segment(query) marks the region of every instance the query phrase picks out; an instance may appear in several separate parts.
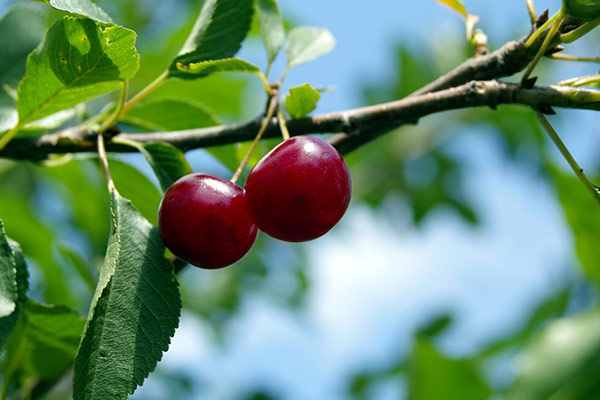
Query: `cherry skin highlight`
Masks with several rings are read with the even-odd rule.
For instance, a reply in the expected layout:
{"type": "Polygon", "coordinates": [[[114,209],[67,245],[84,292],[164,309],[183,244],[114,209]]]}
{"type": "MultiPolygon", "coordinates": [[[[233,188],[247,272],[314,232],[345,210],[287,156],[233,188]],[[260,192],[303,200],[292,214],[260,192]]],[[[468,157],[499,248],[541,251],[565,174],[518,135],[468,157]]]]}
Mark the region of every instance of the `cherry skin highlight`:
{"type": "Polygon", "coordinates": [[[224,179],[207,174],[198,173],[186,175],[171,185],[164,195],[159,208],[158,221],[159,231],[167,247],[175,255],[198,267],[209,269],[217,269],[233,264],[244,256],[254,244],[257,234],[257,228],[252,221],[246,209],[243,191],[240,187],[224,179]]]}
{"type": "Polygon", "coordinates": [[[325,141],[309,136],[296,136],[281,143],[261,159],[248,175],[244,191],[248,210],[257,227],[272,237],[285,241],[296,242],[312,240],[325,234],[342,218],[349,204],[351,193],[351,178],[347,167],[342,157],[336,149],[325,141]]]}

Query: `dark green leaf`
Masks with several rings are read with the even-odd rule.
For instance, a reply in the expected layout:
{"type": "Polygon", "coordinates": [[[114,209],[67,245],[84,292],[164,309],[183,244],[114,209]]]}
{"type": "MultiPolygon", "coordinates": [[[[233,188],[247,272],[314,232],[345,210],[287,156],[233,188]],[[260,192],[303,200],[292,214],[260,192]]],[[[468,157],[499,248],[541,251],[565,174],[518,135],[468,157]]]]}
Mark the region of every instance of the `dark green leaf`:
{"type": "Polygon", "coordinates": [[[75,363],[74,399],[126,399],[143,381],[154,368],[166,350],[178,324],[181,302],[172,264],[164,258],[165,247],[156,228],[149,224],[131,204],[117,193],[112,192],[111,211],[113,218],[113,232],[110,237],[105,259],[75,363]]]}
{"type": "Polygon", "coordinates": [[[192,169],[184,155],[179,149],[167,143],[162,142],[143,144],[143,153],[152,167],[164,192],[178,179],[185,175],[192,173],[192,169]]]}
{"type": "Polygon", "coordinates": [[[109,168],[116,187],[119,191],[131,201],[139,212],[152,224],[156,226],[157,220],[158,207],[161,199],[161,194],[155,185],[142,173],[134,167],[122,161],[115,159],[109,159],[109,168]]]}
{"type": "Polygon", "coordinates": [[[335,40],[333,36],[327,29],[303,26],[292,29],[289,33],[286,46],[287,66],[289,68],[311,61],[331,51],[335,44],[335,40]]]}
{"type": "Polygon", "coordinates": [[[148,129],[160,131],[168,131],[190,129],[219,125],[220,121],[211,111],[199,103],[188,100],[175,98],[160,98],[145,102],[135,107],[122,117],[122,121],[141,127],[148,129]]]}
{"type": "Polygon", "coordinates": [[[0,350],[15,327],[18,320],[22,304],[26,297],[26,293],[28,284],[27,279],[28,274],[24,259],[20,250],[16,244],[11,244],[5,234],[3,225],[0,219],[0,350]]]}
{"type": "Polygon", "coordinates": [[[119,88],[119,81],[133,77],[139,66],[139,56],[134,48],[136,35],[133,31],[117,26],[100,23],[89,19],[67,17],[56,22],[48,32],[42,44],[30,54],[27,60],[26,76],[19,85],[17,106],[20,125],[25,124],[74,106],[82,102],[119,88]]]}
{"type": "Polygon", "coordinates": [[[113,22],[111,18],[98,6],[89,0],[38,0],[51,6],[56,9],[91,18],[100,22],[109,23],[113,22]]]}
{"type": "Polygon", "coordinates": [[[520,356],[517,377],[505,398],[514,400],[527,399],[595,399],[600,397],[600,314],[597,309],[586,313],[567,318],[557,320],[551,323],[520,356]]]}
{"type": "Polygon", "coordinates": [[[413,350],[408,382],[409,390],[408,399],[415,400],[421,399],[426,400],[468,400],[489,399],[491,392],[481,374],[471,360],[450,359],[438,352],[430,341],[423,337],[417,337],[413,350]]]}
{"type": "Polygon", "coordinates": [[[582,18],[591,19],[600,16],[600,1],[596,0],[564,0],[565,8],[566,13],[570,15],[578,18],[582,18]]]}
{"type": "Polygon", "coordinates": [[[285,35],[282,18],[279,11],[276,0],[256,0],[256,4],[260,33],[267,52],[268,62],[269,66],[274,61],[282,47],[284,42],[285,35]]]}
{"type": "Polygon", "coordinates": [[[253,0],[206,0],[195,24],[183,47],[171,65],[169,72],[171,76],[192,79],[196,76],[181,72],[177,67],[178,63],[185,65],[210,60],[214,60],[231,57],[236,54],[249,30],[254,10],[253,0]]]}
{"type": "Polygon", "coordinates": [[[290,94],[286,96],[285,101],[286,110],[292,119],[305,117],[316,108],[316,105],[321,96],[319,92],[307,83],[296,87],[290,88],[290,94]]]}
{"type": "Polygon", "coordinates": [[[224,59],[204,61],[185,65],[181,63],[176,64],[177,68],[181,73],[194,75],[196,77],[204,77],[214,73],[224,72],[241,73],[250,73],[255,74],[259,73],[259,68],[256,66],[242,59],[236,58],[224,58],[224,59]]]}
{"type": "Polygon", "coordinates": [[[60,379],[72,365],[83,328],[84,320],[75,312],[64,306],[53,306],[41,304],[28,299],[24,304],[23,310],[17,326],[7,345],[6,360],[6,369],[10,376],[4,377],[12,382],[37,381],[53,383],[60,379]]]}

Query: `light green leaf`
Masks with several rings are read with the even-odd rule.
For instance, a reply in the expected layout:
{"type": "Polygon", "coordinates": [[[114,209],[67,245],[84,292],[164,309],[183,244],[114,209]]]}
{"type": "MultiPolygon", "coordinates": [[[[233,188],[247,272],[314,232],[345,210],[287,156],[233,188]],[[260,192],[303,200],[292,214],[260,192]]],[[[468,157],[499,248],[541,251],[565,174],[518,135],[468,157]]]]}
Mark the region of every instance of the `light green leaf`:
{"type": "Polygon", "coordinates": [[[600,313],[597,309],[583,314],[557,320],[551,323],[519,356],[517,378],[505,397],[510,400],[533,399],[597,399],[600,395],[600,389],[597,384],[600,379],[600,313]]]}
{"type": "Polygon", "coordinates": [[[179,54],[174,60],[169,70],[170,76],[174,76],[187,79],[194,79],[196,76],[181,72],[177,67],[178,63],[186,65],[203,61],[232,57],[239,49],[250,28],[254,7],[253,0],[206,0],[192,30],[179,54]]]}
{"type": "Polygon", "coordinates": [[[58,248],[59,252],[67,258],[72,264],[78,274],[81,278],[84,283],[93,291],[95,288],[97,279],[94,274],[94,270],[84,258],[74,250],[68,247],[63,245],[58,248]]]}
{"type": "Polygon", "coordinates": [[[7,346],[5,371],[9,372],[6,379],[12,382],[39,381],[50,385],[59,380],[72,365],[83,328],[84,319],[78,316],[76,312],[64,306],[54,306],[41,304],[28,299],[24,304],[20,319],[14,332],[9,341],[7,346]]]}
{"type": "Polygon", "coordinates": [[[0,106],[0,133],[7,131],[13,128],[17,124],[18,120],[18,115],[17,111],[15,107],[5,106],[0,106]]]}
{"type": "Polygon", "coordinates": [[[292,29],[289,33],[286,45],[287,69],[313,60],[331,51],[335,44],[335,40],[332,34],[326,29],[313,27],[301,26],[292,29]]]}
{"type": "Polygon", "coordinates": [[[565,8],[566,13],[572,16],[579,18],[591,19],[600,16],[600,1],[596,0],[564,0],[565,8]]]}
{"type": "Polygon", "coordinates": [[[285,35],[282,18],[279,11],[276,0],[256,0],[256,5],[260,34],[267,52],[268,62],[269,66],[274,61],[282,47],[284,42],[285,35]]]}
{"type": "Polygon", "coordinates": [[[210,110],[200,103],[178,98],[161,98],[141,103],[132,109],[122,117],[122,121],[147,129],[159,131],[168,131],[198,128],[213,126],[221,124],[217,116],[210,110]]]}
{"type": "Polygon", "coordinates": [[[126,399],[144,380],[154,368],[166,350],[178,324],[181,302],[172,264],[164,258],[165,248],[157,230],[125,199],[114,191],[111,195],[111,212],[113,216],[113,232],[110,237],[106,255],[82,339],[75,362],[74,391],[73,398],[77,400],[84,399],[126,399]]]}
{"type": "Polygon", "coordinates": [[[151,143],[142,145],[142,152],[153,169],[161,185],[164,192],[177,180],[183,176],[193,172],[187,160],[182,152],[175,147],[167,143],[161,142],[151,143]]]}
{"type": "Polygon", "coordinates": [[[408,379],[409,394],[407,399],[414,400],[484,400],[489,399],[491,392],[482,375],[477,369],[472,360],[458,359],[450,359],[438,352],[431,341],[423,337],[417,337],[413,350],[408,379]]]}
{"type": "Polygon", "coordinates": [[[316,108],[316,105],[321,96],[319,92],[307,83],[296,87],[290,88],[290,94],[286,96],[285,101],[286,109],[291,118],[295,119],[305,117],[316,108]]]}
{"type": "Polygon", "coordinates": [[[138,211],[153,225],[157,225],[157,218],[158,208],[161,198],[161,194],[155,185],[140,171],[131,165],[117,159],[109,158],[109,168],[116,187],[120,192],[130,200],[138,211]]]}
{"type": "Polygon", "coordinates": [[[42,44],[28,56],[26,74],[19,85],[17,107],[19,115],[19,123],[22,125],[74,106],[82,102],[119,88],[119,81],[133,77],[139,66],[139,56],[134,48],[136,33],[125,28],[100,23],[89,19],[77,18],[67,16],[55,23],[48,32],[42,44]]]}
{"type": "Polygon", "coordinates": [[[56,9],[83,16],[105,23],[113,23],[112,19],[98,6],[89,0],[38,0],[51,6],[56,9]]]}
{"type": "Polygon", "coordinates": [[[259,73],[259,68],[256,66],[242,59],[236,58],[225,58],[223,59],[206,61],[185,65],[181,63],[177,63],[177,69],[182,73],[195,75],[197,77],[204,77],[214,73],[223,72],[246,73],[251,73],[255,74],[259,73]]]}
{"type": "Polygon", "coordinates": [[[2,221],[0,219],[0,349],[1,349],[15,327],[20,314],[22,303],[25,301],[28,284],[27,280],[28,274],[24,259],[21,252],[15,242],[11,244],[5,234],[2,221]]]}

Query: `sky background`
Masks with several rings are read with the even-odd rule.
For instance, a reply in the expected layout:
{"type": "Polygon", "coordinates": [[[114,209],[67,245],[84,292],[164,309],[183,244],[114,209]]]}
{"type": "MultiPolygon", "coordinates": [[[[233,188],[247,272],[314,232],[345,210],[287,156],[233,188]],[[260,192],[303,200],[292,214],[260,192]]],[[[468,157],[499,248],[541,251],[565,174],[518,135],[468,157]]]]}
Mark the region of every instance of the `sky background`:
{"type": "MultiPolygon", "coordinates": [[[[385,365],[402,352],[409,352],[413,330],[442,312],[452,312],[456,321],[438,343],[446,354],[453,356],[467,355],[489,341],[517,328],[540,300],[578,275],[571,248],[572,238],[552,189],[533,171],[508,162],[501,153],[488,128],[480,126],[455,133],[447,148],[467,161],[467,196],[481,216],[481,224],[475,228],[444,209],[433,212],[419,229],[400,223],[403,211],[398,209],[396,219],[354,201],[341,223],[329,235],[305,245],[308,250],[308,274],[312,281],[305,308],[298,314],[274,304],[257,294],[247,299],[225,333],[224,347],[215,347],[213,333],[199,318],[185,313],[174,340],[159,367],[161,371],[180,370],[192,378],[203,377],[191,398],[232,400],[249,391],[264,387],[283,399],[345,399],[344,385],[347,375],[363,367],[385,365]]],[[[357,1],[279,0],[281,11],[299,24],[326,27],[333,32],[338,44],[329,55],[291,70],[285,87],[306,83],[335,86],[337,90],[323,94],[316,113],[345,109],[362,105],[361,89],[367,83],[388,81],[395,71],[394,44],[399,42],[439,50],[464,38],[464,25],[456,14],[432,1],[413,2],[393,0],[357,1]]],[[[527,33],[529,23],[524,1],[466,1],[468,11],[481,17],[480,25],[489,37],[492,47],[527,33]]],[[[596,121],[593,113],[560,111],[561,117],[552,119],[575,155],[586,167],[599,144],[596,132],[588,127],[596,121]]],[[[374,400],[402,398],[402,382],[388,382],[372,393],[374,400]]],[[[170,398],[151,376],[134,398],[170,398]]],[[[239,55],[259,63],[264,60],[261,50],[250,44],[239,55]]],[[[539,12],[546,8],[556,10],[561,1],[535,1],[539,12]]],[[[499,379],[508,379],[513,363],[504,364],[499,379]]],[[[594,66],[568,66],[586,73],[594,73],[594,66]]],[[[183,279],[200,279],[191,268],[183,274],[183,279]]],[[[281,58],[274,68],[274,76],[282,70],[281,58]]],[[[560,67],[552,79],[562,80],[560,67]]],[[[443,53],[438,61],[443,65],[443,53]]]]}

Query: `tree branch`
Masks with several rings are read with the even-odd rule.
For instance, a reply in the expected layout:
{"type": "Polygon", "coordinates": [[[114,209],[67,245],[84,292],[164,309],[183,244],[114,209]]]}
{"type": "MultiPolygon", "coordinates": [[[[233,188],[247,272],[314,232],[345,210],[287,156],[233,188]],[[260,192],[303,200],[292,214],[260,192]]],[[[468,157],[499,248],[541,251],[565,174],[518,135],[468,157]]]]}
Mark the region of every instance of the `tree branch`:
{"type": "MultiPolygon", "coordinates": [[[[600,110],[600,91],[564,86],[547,86],[524,89],[517,84],[494,81],[473,81],[456,87],[381,104],[286,121],[291,136],[315,133],[330,133],[345,132],[331,138],[330,142],[343,153],[347,153],[391,130],[406,124],[416,124],[421,117],[444,111],[483,106],[494,107],[504,104],[518,104],[537,109],[553,107],[600,110]]],[[[193,149],[252,140],[263,121],[261,117],[243,123],[180,131],[147,133],[121,133],[116,136],[145,143],[161,141],[170,143],[184,151],[193,149]]],[[[0,153],[2,157],[19,159],[40,160],[53,153],[94,152],[94,138],[88,131],[75,128],[35,138],[16,138],[0,153]]],[[[272,118],[263,137],[275,137],[280,135],[276,118],[272,118]]],[[[128,146],[106,142],[107,151],[118,152],[130,152],[136,150],[128,146]]]]}

